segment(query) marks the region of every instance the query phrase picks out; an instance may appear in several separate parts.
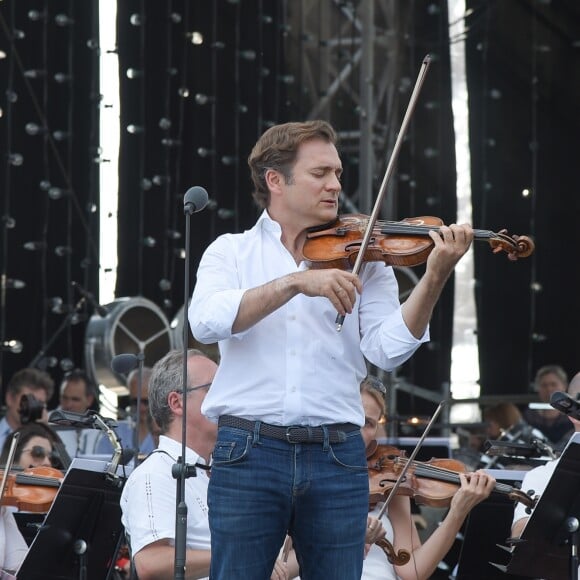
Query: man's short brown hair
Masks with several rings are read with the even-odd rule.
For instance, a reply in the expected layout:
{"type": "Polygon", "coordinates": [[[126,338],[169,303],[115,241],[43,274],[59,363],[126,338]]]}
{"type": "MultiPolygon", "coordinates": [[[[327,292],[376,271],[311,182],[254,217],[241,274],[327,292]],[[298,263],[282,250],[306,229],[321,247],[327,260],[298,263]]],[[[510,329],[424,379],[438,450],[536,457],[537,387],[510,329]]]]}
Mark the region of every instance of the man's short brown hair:
{"type": "Polygon", "coordinates": [[[292,175],[292,168],[295,162],[298,149],[302,143],[315,139],[319,139],[333,144],[337,144],[337,134],[328,122],[320,120],[315,120],[304,122],[291,122],[273,126],[263,133],[255,145],[248,159],[252,179],[254,186],[253,199],[261,209],[268,207],[270,200],[270,193],[265,178],[267,170],[272,169],[278,171],[284,176],[286,183],[290,183],[292,175]]]}
{"type": "Polygon", "coordinates": [[[48,402],[52,398],[54,391],[54,381],[47,372],[34,368],[23,368],[15,373],[11,378],[7,385],[7,392],[12,393],[16,395],[20,393],[22,388],[27,386],[35,390],[44,390],[46,393],[48,402]]]}

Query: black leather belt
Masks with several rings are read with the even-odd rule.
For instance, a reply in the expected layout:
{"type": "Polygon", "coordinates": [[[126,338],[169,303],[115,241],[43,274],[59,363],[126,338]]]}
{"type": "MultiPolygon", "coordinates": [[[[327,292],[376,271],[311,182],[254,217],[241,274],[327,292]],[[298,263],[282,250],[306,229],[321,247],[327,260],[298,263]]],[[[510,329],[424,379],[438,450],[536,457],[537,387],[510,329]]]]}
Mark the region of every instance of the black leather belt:
{"type": "MultiPolygon", "coordinates": [[[[258,431],[260,435],[286,441],[290,443],[323,443],[325,440],[325,435],[323,427],[319,426],[314,427],[297,425],[291,426],[278,426],[228,415],[219,417],[218,426],[224,426],[242,429],[252,433],[256,430],[257,425],[259,425],[258,431]]],[[[329,443],[337,443],[346,441],[347,433],[360,430],[358,426],[348,423],[341,424],[329,424],[324,426],[328,434],[328,439],[329,443]]]]}

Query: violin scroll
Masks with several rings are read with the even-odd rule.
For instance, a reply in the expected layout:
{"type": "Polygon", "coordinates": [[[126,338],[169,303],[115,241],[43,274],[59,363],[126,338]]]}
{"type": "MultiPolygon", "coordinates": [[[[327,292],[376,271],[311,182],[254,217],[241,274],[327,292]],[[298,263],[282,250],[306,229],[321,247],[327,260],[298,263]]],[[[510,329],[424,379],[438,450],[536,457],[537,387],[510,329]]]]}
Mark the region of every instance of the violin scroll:
{"type": "Polygon", "coordinates": [[[512,261],[516,261],[520,258],[525,258],[530,256],[533,252],[535,248],[535,244],[531,238],[527,236],[509,235],[507,229],[503,229],[488,240],[494,254],[504,251],[508,253],[508,258],[512,261]]]}
{"type": "Polygon", "coordinates": [[[407,550],[401,549],[397,552],[396,552],[394,547],[387,539],[383,538],[376,541],[375,544],[382,548],[386,555],[389,561],[394,565],[398,566],[402,566],[406,564],[410,561],[410,554],[407,550]]]}

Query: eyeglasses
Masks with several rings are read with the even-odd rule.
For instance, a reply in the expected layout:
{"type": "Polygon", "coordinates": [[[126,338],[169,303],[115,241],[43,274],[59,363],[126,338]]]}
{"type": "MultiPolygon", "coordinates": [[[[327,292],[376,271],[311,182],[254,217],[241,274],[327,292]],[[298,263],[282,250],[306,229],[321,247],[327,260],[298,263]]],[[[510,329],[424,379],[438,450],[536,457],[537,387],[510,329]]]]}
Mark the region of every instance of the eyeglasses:
{"type": "Polygon", "coordinates": [[[363,384],[371,388],[380,392],[381,394],[386,395],[386,388],[384,384],[377,378],[369,375],[363,380],[363,384]]]}
{"type": "Polygon", "coordinates": [[[29,452],[32,458],[38,460],[42,460],[46,458],[55,459],[59,457],[54,451],[50,451],[41,446],[33,446],[29,448],[23,449],[21,453],[29,452]]]}
{"type": "MultiPolygon", "coordinates": [[[[193,387],[187,387],[185,390],[186,394],[200,389],[204,389],[204,388],[208,389],[211,387],[212,383],[211,381],[210,383],[208,383],[193,387]]],[[[179,391],[175,391],[181,393],[184,391],[180,390],[179,391]]]]}

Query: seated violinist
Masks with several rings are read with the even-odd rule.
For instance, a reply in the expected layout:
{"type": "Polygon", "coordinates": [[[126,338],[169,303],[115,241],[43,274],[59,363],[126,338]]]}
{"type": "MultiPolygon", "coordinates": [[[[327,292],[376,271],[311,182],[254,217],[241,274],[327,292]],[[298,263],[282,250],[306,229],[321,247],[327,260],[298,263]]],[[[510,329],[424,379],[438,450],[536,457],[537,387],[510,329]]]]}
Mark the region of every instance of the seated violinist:
{"type": "MultiPolygon", "coordinates": [[[[440,525],[422,546],[411,513],[411,503],[409,497],[404,495],[396,495],[389,504],[388,517],[383,516],[381,520],[387,532],[387,538],[398,554],[403,549],[410,554],[410,561],[404,565],[394,565],[390,563],[384,551],[376,544],[371,547],[365,560],[362,577],[365,580],[396,578],[419,580],[429,578],[451,547],[466,517],[472,508],[489,496],[495,485],[495,479],[483,471],[467,474],[459,473],[461,485],[453,496],[446,516],[440,525]]],[[[375,440],[378,425],[384,414],[384,396],[387,390],[375,377],[368,377],[361,384],[361,393],[365,415],[365,425],[362,430],[363,438],[367,447],[375,440]]],[[[371,516],[378,514],[382,504],[378,504],[371,512],[371,516]]]]}
{"type": "MultiPolygon", "coordinates": [[[[15,451],[13,463],[13,469],[24,469],[43,466],[52,467],[59,464],[53,448],[54,437],[57,437],[48,426],[42,423],[29,423],[20,427],[10,434],[4,443],[0,459],[0,465],[5,466],[9,456],[11,444],[15,434],[19,433],[19,439],[15,451]]],[[[0,507],[0,570],[11,573],[18,569],[25,557],[28,549],[26,542],[17,525],[12,511],[19,508],[11,507],[0,507]]],[[[2,500],[11,499],[4,495],[2,500]]],[[[16,505],[8,501],[9,506],[16,505]]]]}
{"type": "Polygon", "coordinates": [[[42,423],[28,423],[18,429],[8,436],[5,442],[0,455],[0,463],[4,465],[8,457],[12,440],[16,432],[20,434],[15,454],[13,466],[24,469],[43,466],[59,468],[63,467],[59,455],[56,450],[56,444],[60,441],[58,437],[50,427],[42,423]]]}
{"type": "MultiPolygon", "coordinates": [[[[413,580],[428,579],[450,549],[466,517],[472,508],[489,496],[495,485],[495,479],[483,471],[473,473],[459,474],[461,485],[451,499],[449,509],[445,518],[440,525],[422,546],[411,512],[411,502],[409,496],[398,494],[390,501],[387,514],[382,516],[381,523],[386,531],[386,538],[393,547],[396,555],[405,551],[411,556],[407,564],[395,565],[389,561],[386,551],[376,544],[366,546],[366,555],[363,566],[362,580],[393,580],[398,578],[413,580]]],[[[384,401],[385,387],[376,377],[368,376],[361,384],[361,393],[365,415],[365,424],[361,431],[368,450],[376,446],[376,435],[379,424],[385,413],[384,401]]],[[[368,523],[369,527],[375,526],[383,503],[379,503],[370,510],[368,523]]],[[[288,578],[295,578],[298,572],[294,557],[290,554],[287,564],[288,578]]]]}

